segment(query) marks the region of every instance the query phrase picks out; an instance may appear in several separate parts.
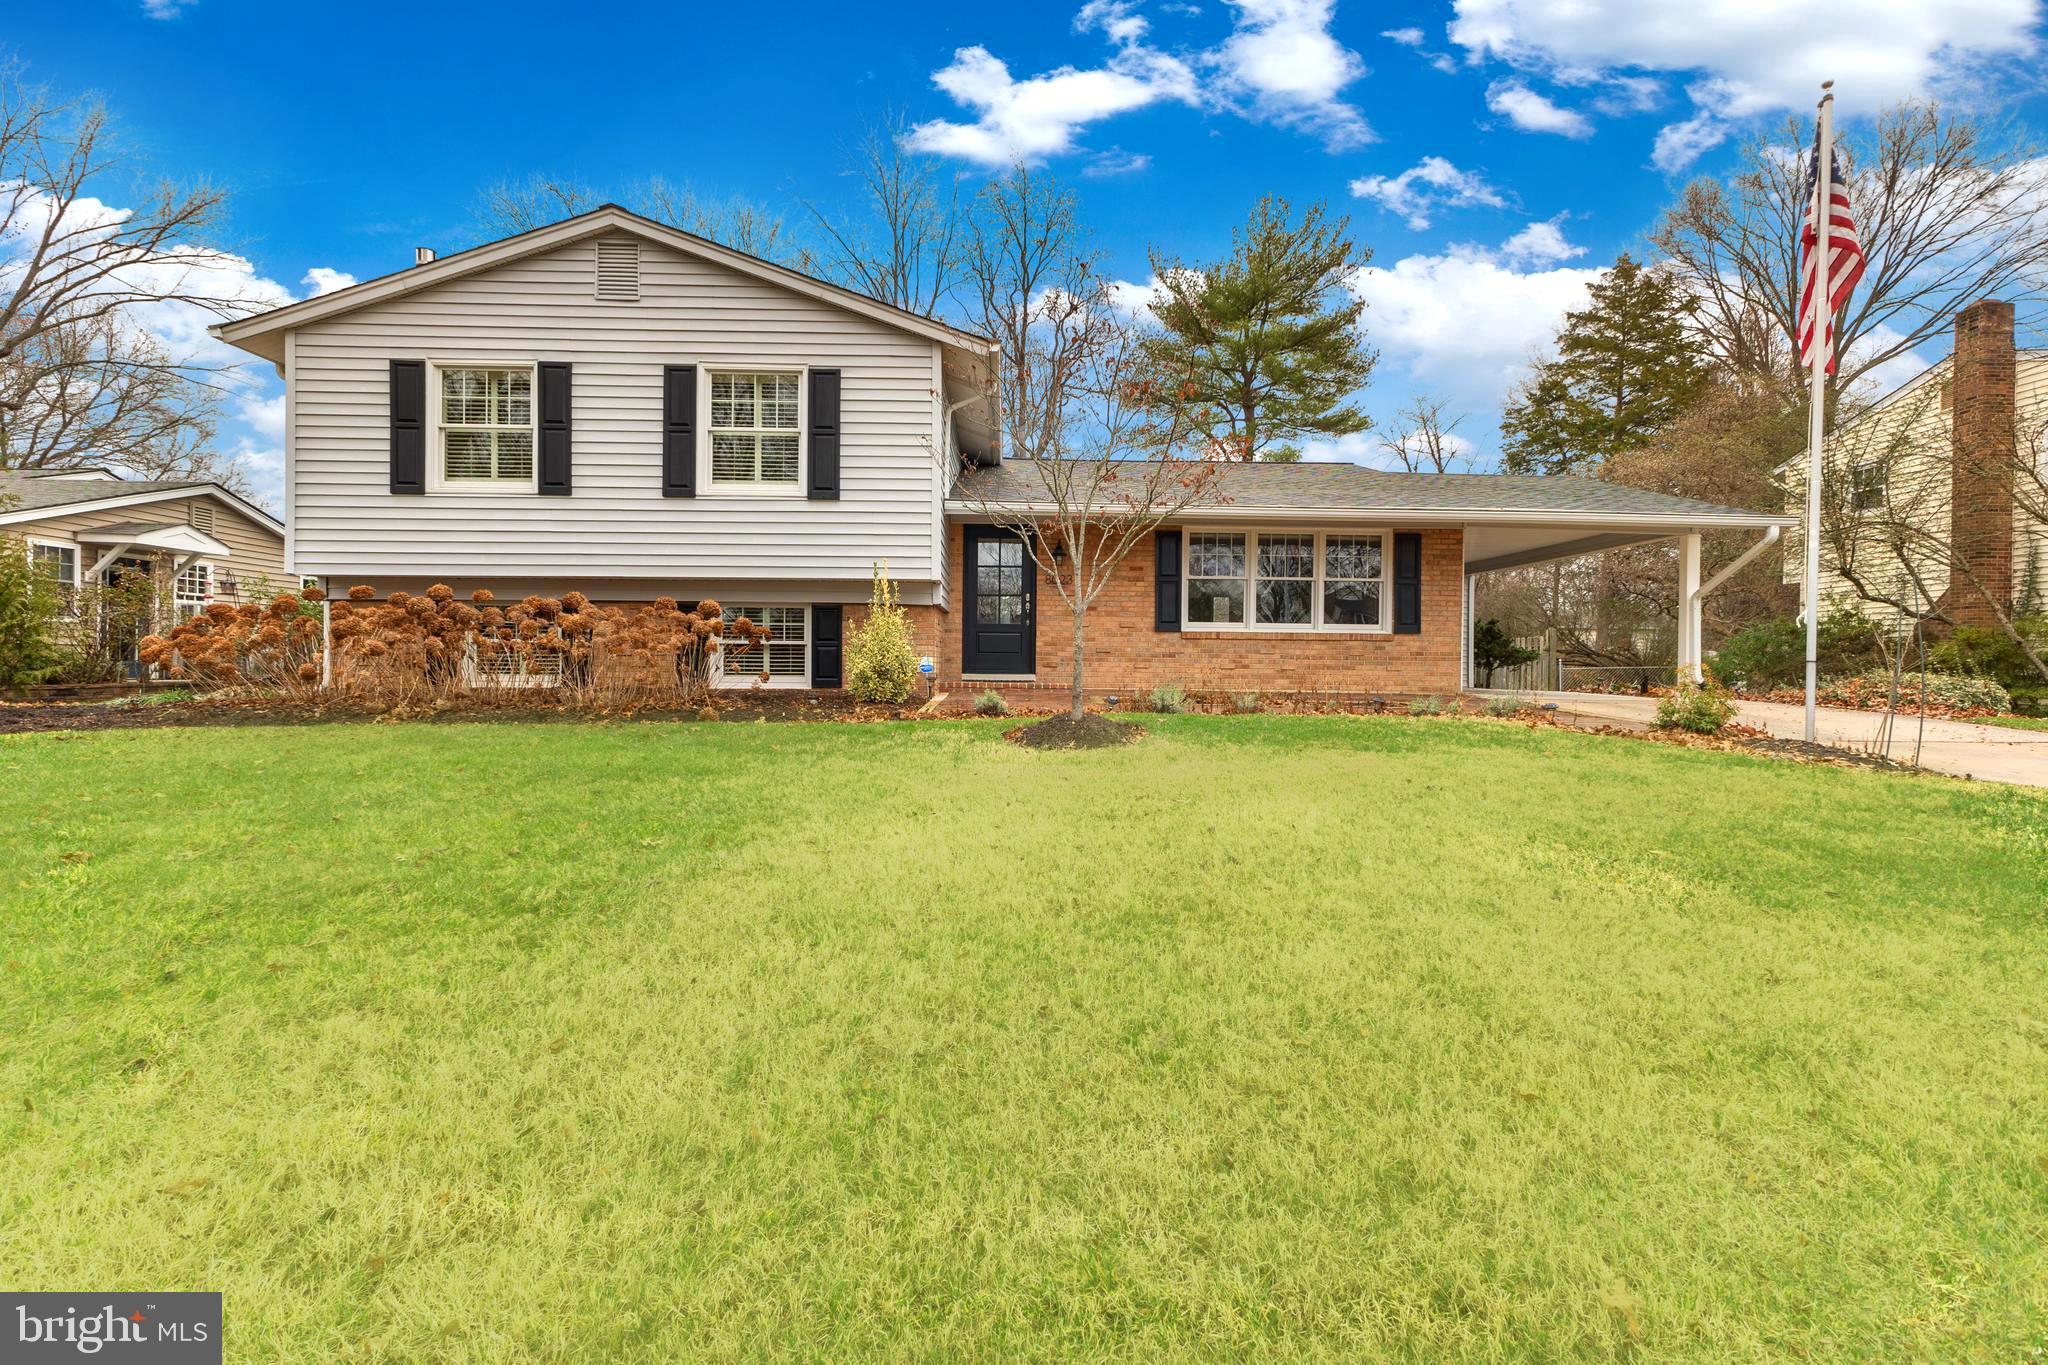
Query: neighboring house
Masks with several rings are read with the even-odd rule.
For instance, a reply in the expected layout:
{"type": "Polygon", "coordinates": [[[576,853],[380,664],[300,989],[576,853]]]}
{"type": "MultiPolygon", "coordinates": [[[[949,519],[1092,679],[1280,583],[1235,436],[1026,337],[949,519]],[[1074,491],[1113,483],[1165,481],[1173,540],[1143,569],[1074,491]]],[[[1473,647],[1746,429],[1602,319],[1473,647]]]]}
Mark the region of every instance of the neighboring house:
{"type": "MultiPolygon", "coordinates": [[[[771,627],[770,685],[837,687],[843,634],[866,600],[872,565],[885,562],[943,685],[994,679],[1059,684],[1070,669],[1067,623],[1018,542],[975,514],[979,498],[1028,502],[1035,479],[1000,453],[988,341],[608,206],[556,224],[360,284],[214,329],[221,338],[277,364],[287,385],[285,500],[290,566],[332,590],[490,589],[501,599],[577,589],[602,602],[712,598],[771,627]]],[[[1472,574],[1676,535],[1695,588],[1700,530],[1781,526],[1786,520],[1586,480],[1389,474],[1346,465],[1232,465],[1220,480],[1225,502],[1190,512],[1127,562],[1092,616],[1090,682],[1106,690],[1171,682],[1268,690],[1451,692],[1465,684],[1472,574]]]]}
{"type": "MultiPolygon", "coordinates": [[[[2027,512],[2026,501],[2040,505],[2039,488],[2030,488],[2025,466],[2041,461],[2048,422],[2048,351],[2015,348],[2013,304],[1986,299],[1963,309],[1955,319],[1953,353],[1908,381],[1831,434],[1824,449],[1824,490],[1839,532],[1821,537],[1822,601],[1884,616],[1891,608],[1860,597],[1844,565],[1873,592],[1899,604],[1932,603],[1957,624],[1996,626],[1990,597],[2004,613],[2048,604],[2048,525],[2027,512]],[[1951,573],[1951,562],[1968,565],[1968,575],[1951,573]],[[2022,497],[2014,498],[2015,475],[2021,480],[2022,497]],[[1911,527],[1926,532],[1924,540],[1907,533],[1911,527]]],[[[1789,513],[1804,516],[1806,459],[1803,454],[1785,467],[1789,513]]],[[[1795,531],[1784,560],[1786,582],[1798,582],[1804,569],[1801,535],[1795,531]]]]}
{"type": "Polygon", "coordinates": [[[0,531],[24,538],[33,561],[73,596],[87,583],[111,583],[130,574],[148,574],[180,620],[216,601],[235,602],[247,599],[259,586],[295,591],[299,581],[286,570],[283,523],[215,482],[188,480],[127,480],[105,469],[0,471],[0,531]]]}

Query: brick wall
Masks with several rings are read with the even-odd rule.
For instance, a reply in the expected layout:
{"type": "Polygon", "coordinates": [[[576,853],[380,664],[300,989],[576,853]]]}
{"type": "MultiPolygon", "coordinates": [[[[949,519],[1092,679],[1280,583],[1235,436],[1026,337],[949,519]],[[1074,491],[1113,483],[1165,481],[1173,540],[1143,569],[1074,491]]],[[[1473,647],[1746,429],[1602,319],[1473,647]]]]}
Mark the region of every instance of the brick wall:
{"type": "Polygon", "coordinates": [[[1951,548],[1959,570],[1953,573],[1942,605],[1957,623],[1994,627],[1998,619],[1985,597],[1995,598],[2001,610],[2010,610],[2014,594],[2013,538],[2013,477],[2017,450],[2014,304],[1987,298],[1958,313],[1954,335],[1951,522],[1951,548]]]}
{"type": "MultiPolygon", "coordinates": [[[[1173,683],[1198,690],[1263,691],[1333,691],[1397,694],[1447,694],[1459,691],[1462,639],[1463,546],[1461,530],[1423,530],[1422,630],[1415,635],[1183,630],[1177,633],[1155,631],[1155,563],[1149,541],[1123,562],[1089,612],[1086,680],[1090,691],[1126,691],[1173,683]]],[[[1056,589],[1039,575],[1036,678],[1040,686],[1070,687],[1072,670],[1072,616],[1056,589]]],[[[964,561],[961,524],[948,525],[952,612],[942,615],[943,652],[938,657],[941,678],[959,687],[964,561]]]]}

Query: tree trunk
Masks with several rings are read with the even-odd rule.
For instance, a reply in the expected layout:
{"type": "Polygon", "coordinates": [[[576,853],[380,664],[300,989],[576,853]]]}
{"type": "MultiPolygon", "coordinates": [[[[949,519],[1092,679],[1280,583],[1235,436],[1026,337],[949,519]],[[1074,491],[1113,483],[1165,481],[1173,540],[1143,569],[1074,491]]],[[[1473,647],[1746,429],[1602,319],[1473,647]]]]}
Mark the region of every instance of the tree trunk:
{"type": "Polygon", "coordinates": [[[1085,659],[1085,627],[1086,607],[1080,607],[1073,612],[1073,649],[1070,706],[1070,719],[1079,722],[1085,715],[1084,663],[1085,659]]]}

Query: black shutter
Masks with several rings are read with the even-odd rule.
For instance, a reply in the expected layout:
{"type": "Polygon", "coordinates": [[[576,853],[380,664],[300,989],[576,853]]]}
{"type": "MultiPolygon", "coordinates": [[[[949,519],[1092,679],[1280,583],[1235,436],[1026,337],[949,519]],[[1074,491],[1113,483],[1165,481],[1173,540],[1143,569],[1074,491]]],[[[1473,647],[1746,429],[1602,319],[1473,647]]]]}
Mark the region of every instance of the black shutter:
{"type": "Polygon", "coordinates": [[[840,406],[841,372],[836,369],[814,369],[809,372],[809,477],[807,497],[819,500],[837,500],[840,495],[840,406]]]}
{"type": "Polygon", "coordinates": [[[811,607],[811,687],[816,688],[838,688],[843,686],[842,643],[843,608],[837,604],[818,604],[811,607]]]}
{"type": "Polygon", "coordinates": [[[1419,532],[1397,532],[1394,537],[1393,580],[1393,632],[1399,634],[1420,634],[1422,627],[1422,538],[1419,532]]]}
{"type": "Polygon", "coordinates": [[[1159,530],[1155,536],[1156,571],[1155,588],[1155,632],[1177,632],[1181,630],[1182,593],[1181,588],[1182,533],[1179,529],[1159,530]]]}
{"type": "Polygon", "coordinates": [[[693,497],[696,490],[697,459],[695,437],[697,370],[694,365],[667,365],[663,371],[663,397],[662,494],[667,497],[693,497]]]}
{"type": "Polygon", "coordinates": [[[545,495],[569,495],[572,490],[571,450],[572,366],[566,362],[540,362],[538,366],[539,394],[539,469],[538,492],[545,495]]]}
{"type": "Polygon", "coordinates": [[[424,415],[426,399],[425,361],[393,359],[389,363],[390,460],[390,491],[395,494],[423,494],[425,489],[426,456],[424,415]]]}

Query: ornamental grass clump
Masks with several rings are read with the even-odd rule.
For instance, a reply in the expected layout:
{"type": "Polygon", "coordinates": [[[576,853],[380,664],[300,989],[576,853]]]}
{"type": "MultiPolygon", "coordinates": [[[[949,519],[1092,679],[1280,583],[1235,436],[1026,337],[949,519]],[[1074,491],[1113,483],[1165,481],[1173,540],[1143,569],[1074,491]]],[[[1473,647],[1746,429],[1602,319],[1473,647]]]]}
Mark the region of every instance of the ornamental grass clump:
{"type": "Polygon", "coordinates": [[[865,618],[848,630],[845,643],[845,684],[848,692],[860,701],[895,704],[910,698],[919,672],[909,618],[899,603],[895,587],[886,575],[886,564],[874,565],[870,603],[865,618]]]}

